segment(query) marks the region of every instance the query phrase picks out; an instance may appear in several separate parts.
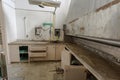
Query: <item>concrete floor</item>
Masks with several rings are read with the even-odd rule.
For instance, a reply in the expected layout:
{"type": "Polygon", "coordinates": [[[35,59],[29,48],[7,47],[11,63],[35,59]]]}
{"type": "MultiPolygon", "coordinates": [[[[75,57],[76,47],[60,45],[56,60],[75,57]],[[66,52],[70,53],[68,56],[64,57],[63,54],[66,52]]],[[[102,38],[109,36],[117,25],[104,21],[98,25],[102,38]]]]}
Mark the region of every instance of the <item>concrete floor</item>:
{"type": "MultiPolygon", "coordinates": [[[[55,80],[54,78],[55,72],[53,72],[51,71],[56,69],[56,65],[58,68],[60,66],[60,62],[34,62],[32,63],[16,63],[8,65],[8,74],[9,80],[55,80]]],[[[59,78],[59,79],[55,79],[57,80],[63,80],[59,78]]]]}

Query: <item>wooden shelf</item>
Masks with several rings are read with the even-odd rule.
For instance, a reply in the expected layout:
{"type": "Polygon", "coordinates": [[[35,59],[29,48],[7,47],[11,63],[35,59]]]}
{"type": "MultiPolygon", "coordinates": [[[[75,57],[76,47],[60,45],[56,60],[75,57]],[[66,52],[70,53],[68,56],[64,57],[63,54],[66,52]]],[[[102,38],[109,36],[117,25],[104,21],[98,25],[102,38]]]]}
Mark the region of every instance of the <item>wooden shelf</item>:
{"type": "Polygon", "coordinates": [[[20,54],[28,54],[28,52],[20,52],[20,54]]]}
{"type": "Polygon", "coordinates": [[[120,80],[120,66],[117,65],[113,63],[108,61],[94,53],[84,48],[82,48],[82,47],[75,44],[68,44],[67,42],[66,46],[71,54],[75,56],[89,71],[99,80],[120,80]]]}

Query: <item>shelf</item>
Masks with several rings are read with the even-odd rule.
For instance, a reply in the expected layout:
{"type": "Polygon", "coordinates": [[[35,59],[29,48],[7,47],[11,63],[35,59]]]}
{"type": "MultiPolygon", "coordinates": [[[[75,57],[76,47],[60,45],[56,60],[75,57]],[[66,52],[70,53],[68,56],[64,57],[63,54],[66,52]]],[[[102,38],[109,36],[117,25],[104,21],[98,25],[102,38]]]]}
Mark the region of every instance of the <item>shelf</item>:
{"type": "Polygon", "coordinates": [[[20,45],[19,50],[20,61],[23,61],[28,60],[28,46],[21,46],[20,45]]]}
{"type": "Polygon", "coordinates": [[[26,54],[20,54],[20,61],[27,60],[28,60],[28,55],[26,54]]]}
{"type": "Polygon", "coordinates": [[[20,52],[20,54],[28,54],[28,52],[22,52],[24,53],[20,52]]]}
{"type": "Polygon", "coordinates": [[[117,65],[109,61],[108,61],[94,53],[82,47],[75,44],[70,44],[66,43],[67,48],[71,54],[75,56],[89,71],[99,80],[120,80],[120,66],[117,65]]]}

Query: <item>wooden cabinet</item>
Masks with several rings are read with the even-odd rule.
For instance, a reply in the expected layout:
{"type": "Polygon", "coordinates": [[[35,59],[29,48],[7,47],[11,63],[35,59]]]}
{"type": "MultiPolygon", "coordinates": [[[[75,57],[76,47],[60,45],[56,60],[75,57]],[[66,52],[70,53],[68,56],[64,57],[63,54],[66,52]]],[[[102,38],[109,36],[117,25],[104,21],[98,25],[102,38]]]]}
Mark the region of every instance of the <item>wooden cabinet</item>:
{"type": "Polygon", "coordinates": [[[48,51],[48,49],[47,45],[30,45],[29,48],[29,61],[34,61],[47,60],[48,54],[47,49],[48,51]]]}
{"type": "MultiPolygon", "coordinates": [[[[64,75],[64,80],[89,80],[85,78],[87,78],[87,72],[86,74],[87,70],[84,66],[76,66],[70,65],[72,66],[65,66],[64,75]]],[[[91,80],[95,80],[93,79],[88,79],[91,80]]]]}
{"type": "Polygon", "coordinates": [[[49,44],[48,47],[48,52],[47,50],[48,54],[48,60],[55,60],[55,45],[53,44],[49,44]]]}
{"type": "Polygon", "coordinates": [[[10,62],[20,62],[19,51],[19,46],[17,45],[9,45],[9,50],[10,62]]]}
{"type": "Polygon", "coordinates": [[[28,45],[9,45],[9,50],[10,62],[18,62],[23,61],[24,62],[25,60],[25,63],[28,59],[28,45]]]}
{"type": "Polygon", "coordinates": [[[61,54],[65,46],[64,44],[56,44],[56,50],[55,48],[56,55],[55,53],[56,58],[54,59],[58,60],[61,60],[61,54]]]}
{"type": "MultiPolygon", "coordinates": [[[[63,44],[49,44],[47,45],[47,53],[46,53],[46,56],[45,53],[41,54],[41,55],[44,55],[45,57],[43,58],[42,56],[41,58],[38,59],[36,58],[36,60],[61,60],[61,54],[64,47],[64,46],[63,44]]],[[[34,49],[34,50],[36,50],[38,53],[40,49],[42,51],[45,50],[46,48],[45,48],[45,45],[39,45],[39,47],[35,46],[32,50],[34,49]]],[[[34,52],[33,56],[39,57],[39,54],[35,54],[34,52]]],[[[31,48],[30,48],[31,49],[31,48]]],[[[30,52],[31,53],[31,52],[30,52]]],[[[31,54],[30,55],[31,55],[31,54]]]]}
{"type": "Polygon", "coordinates": [[[16,44],[18,45],[13,44],[15,45],[11,44],[9,46],[9,50],[10,58],[10,62],[19,62],[23,61],[24,63],[24,59],[26,61],[30,60],[28,61],[44,61],[48,60],[46,61],[53,60],[51,61],[56,60],[61,60],[61,54],[64,48],[64,45],[59,43],[53,43],[49,44],[32,44],[26,45],[22,44],[23,45],[18,44],[20,45],[16,44]],[[22,57],[25,57],[22,55],[26,54],[25,55],[26,60],[22,57]],[[22,49],[27,49],[27,51],[26,51],[22,49]],[[27,56],[28,58],[29,59],[26,58],[27,56]]]}
{"type": "Polygon", "coordinates": [[[47,45],[30,45],[29,47],[29,51],[46,51],[47,49],[47,45]]]}
{"type": "MultiPolygon", "coordinates": [[[[28,57],[32,58],[33,61],[43,61],[44,59],[44,61],[48,60],[46,61],[51,60],[55,60],[55,45],[53,44],[49,44],[45,45],[34,45],[34,48],[32,44],[30,47],[30,51],[29,54],[30,56],[28,57]],[[31,46],[32,46],[32,47],[31,48],[31,46]]],[[[30,58],[30,60],[31,60],[31,59],[30,58]]]]}

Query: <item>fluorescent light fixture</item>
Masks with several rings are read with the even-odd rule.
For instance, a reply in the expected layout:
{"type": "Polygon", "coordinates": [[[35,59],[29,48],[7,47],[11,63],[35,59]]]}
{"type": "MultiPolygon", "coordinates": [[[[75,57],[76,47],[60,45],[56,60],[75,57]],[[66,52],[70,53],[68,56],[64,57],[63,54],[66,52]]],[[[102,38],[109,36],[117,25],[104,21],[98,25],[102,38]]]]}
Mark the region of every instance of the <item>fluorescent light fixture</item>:
{"type": "Polygon", "coordinates": [[[29,3],[35,5],[41,5],[39,6],[43,5],[42,6],[55,7],[60,7],[61,2],[59,1],[47,0],[29,0],[29,3]]]}

